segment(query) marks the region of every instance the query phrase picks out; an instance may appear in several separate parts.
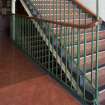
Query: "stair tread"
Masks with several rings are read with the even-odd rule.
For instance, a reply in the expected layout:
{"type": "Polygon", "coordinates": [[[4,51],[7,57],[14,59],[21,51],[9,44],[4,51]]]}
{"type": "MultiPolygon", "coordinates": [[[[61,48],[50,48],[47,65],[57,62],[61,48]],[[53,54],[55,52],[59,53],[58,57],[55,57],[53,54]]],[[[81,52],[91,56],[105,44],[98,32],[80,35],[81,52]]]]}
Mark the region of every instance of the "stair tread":
{"type": "MultiPolygon", "coordinates": [[[[66,40],[67,45],[66,43],[66,47],[69,48],[72,42],[70,34],[69,36],[61,36],[63,37],[59,36],[58,37],[59,42],[60,40],[63,42],[60,42],[62,47],[64,46],[66,40]]],[[[104,38],[105,40],[105,29],[104,31],[100,31],[99,34],[99,41],[102,42],[103,42],[104,38]]],[[[91,43],[89,44],[91,44],[92,40],[92,34],[91,33],[87,33],[86,38],[87,44],[91,43]]],[[[84,36],[82,33],[80,36],[80,46],[83,46],[84,42],[84,36]]],[[[78,45],[77,44],[77,36],[74,36],[74,40],[75,38],[74,42],[74,46],[78,45]]],[[[99,49],[103,50],[101,49],[103,49],[104,46],[100,46],[99,48],[99,49]],[[101,47],[103,47],[101,48],[100,48],[101,47]]],[[[96,35],[94,35],[94,41],[96,41],[96,35]]],[[[89,55],[88,52],[87,55],[89,55]]],[[[101,43],[103,44],[105,43],[101,43]]]]}
{"type": "MultiPolygon", "coordinates": [[[[105,39],[100,39],[98,43],[99,43],[99,51],[104,51],[105,49],[104,45],[105,47],[105,39]]],[[[86,55],[90,55],[91,53],[92,46],[92,42],[87,42],[86,45],[86,55]]],[[[84,51],[84,43],[81,43],[80,46],[80,55],[82,58],[84,51]]],[[[72,47],[72,51],[74,49],[74,55],[76,58],[77,54],[77,45],[74,45],[73,49],[72,47]]],[[[96,41],[94,41],[93,50],[94,48],[94,54],[96,51],[96,41]]],[[[67,46],[68,50],[70,50],[71,52],[71,47],[70,45],[68,48],[67,46]]]]}
{"type": "Polygon", "coordinates": [[[100,92],[104,91],[105,87],[105,85],[103,85],[99,87],[99,92],[102,93],[100,92]]]}
{"type": "MultiPolygon", "coordinates": [[[[101,67],[99,69],[99,89],[100,91],[104,89],[102,88],[105,88],[105,66],[101,67]]],[[[91,75],[92,73],[92,78],[94,85],[95,83],[95,75],[96,71],[95,70],[91,72],[88,72],[86,75],[88,79],[91,79],[91,75]]]]}
{"type": "MultiPolygon", "coordinates": [[[[92,39],[92,32],[87,32],[86,34],[86,38],[87,42],[90,42],[92,39]]],[[[99,38],[102,39],[104,38],[105,40],[105,30],[103,31],[99,31],[99,38]]],[[[80,37],[80,43],[83,43],[84,41],[84,34],[81,34],[80,37]]],[[[67,42],[68,41],[71,41],[66,39],[70,38],[71,40],[71,36],[69,35],[70,36],[66,35],[64,36],[63,34],[62,39],[65,38],[67,42]]],[[[95,35],[94,36],[94,40],[96,40],[96,35],[95,35]]],[[[62,36],[58,36],[58,39],[62,38],[60,37],[62,36]]],[[[77,37],[75,37],[77,35],[74,35],[74,36],[76,40],[77,37]]],[[[95,34],[95,31],[94,33],[95,34]]]]}
{"type": "MultiPolygon", "coordinates": [[[[105,57],[105,50],[98,53],[98,58],[99,66],[105,65],[105,61],[104,63],[105,57]]],[[[87,55],[89,56],[86,56],[86,61],[85,66],[88,72],[89,69],[91,69],[91,55],[87,55]]],[[[84,57],[81,57],[80,60],[80,65],[82,69],[84,65],[84,57]]],[[[96,64],[95,60],[96,62],[96,53],[94,53],[93,56],[94,59],[93,64],[93,68],[95,68],[96,64]]]]}
{"type": "Polygon", "coordinates": [[[105,89],[104,89],[100,91],[99,94],[99,101],[100,105],[105,105],[105,89]]]}

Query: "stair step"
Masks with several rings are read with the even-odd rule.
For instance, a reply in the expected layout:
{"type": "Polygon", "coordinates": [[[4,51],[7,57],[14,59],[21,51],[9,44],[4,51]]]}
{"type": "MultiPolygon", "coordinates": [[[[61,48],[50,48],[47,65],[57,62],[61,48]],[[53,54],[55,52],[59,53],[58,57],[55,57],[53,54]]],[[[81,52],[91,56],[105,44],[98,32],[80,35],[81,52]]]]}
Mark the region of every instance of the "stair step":
{"type": "MultiPolygon", "coordinates": [[[[92,51],[92,42],[87,42],[86,45],[86,55],[91,55],[92,51]]],[[[98,44],[99,42],[99,51],[104,51],[105,49],[105,39],[100,39],[102,40],[99,40],[98,44]]],[[[69,52],[74,51],[74,57],[77,57],[77,45],[73,45],[75,46],[71,48],[70,44],[68,48],[67,46],[67,49],[69,52]]],[[[80,57],[82,57],[84,53],[84,43],[80,44],[80,57]]],[[[97,52],[96,51],[96,41],[94,41],[93,51],[95,51],[93,53],[97,52]]]]}
{"type": "MultiPolygon", "coordinates": [[[[95,52],[93,56],[94,60],[92,65],[91,63],[91,55],[86,56],[86,64],[85,65],[86,71],[88,71],[92,68],[90,67],[93,66],[94,69],[96,66],[96,54],[95,52]]],[[[105,66],[105,51],[101,51],[100,53],[99,51],[98,57],[99,67],[103,66],[104,64],[105,66]]],[[[82,70],[84,66],[84,57],[81,57],[80,60],[80,66],[82,70]]]]}
{"type": "MultiPolygon", "coordinates": [[[[61,13],[61,19],[68,18],[68,13],[70,13],[70,18],[73,18],[73,16],[77,18],[78,17],[79,19],[79,15],[81,18],[81,14],[83,19],[83,17],[87,19],[88,19],[89,15],[85,15],[86,13],[82,11],[82,10],[78,8],[79,7],[73,4],[75,3],[70,3],[67,1],[63,2],[65,1],[57,1],[57,4],[55,0],[54,2],[52,1],[43,1],[39,0],[41,1],[32,1],[34,5],[38,10],[39,12],[42,16],[49,15],[51,16],[51,14],[55,14],[53,15],[56,17],[55,15],[57,15],[59,19],[61,13]],[[69,3],[70,5],[71,6],[68,5],[69,3]],[[65,9],[64,7],[65,5],[65,9]],[[64,15],[65,13],[65,17],[64,15]]],[[[54,16],[50,17],[46,17],[48,18],[52,19],[51,18],[54,16]]]]}
{"type": "MultiPolygon", "coordinates": [[[[41,13],[42,16],[46,16],[45,17],[50,19],[53,20],[55,19],[55,21],[57,16],[57,19],[61,20],[59,21],[64,20],[64,14],[59,14],[61,13],[56,14],[50,13],[47,14],[41,13]]],[[[81,15],[75,14],[73,17],[73,14],[67,15],[69,14],[65,14],[65,19],[70,20],[68,19],[73,19],[74,17],[74,21],[76,19],[80,19],[78,18],[83,19],[85,18],[84,14],[79,14],[81,15]]]]}
{"type": "Polygon", "coordinates": [[[72,8],[76,7],[74,8],[79,8],[78,5],[69,0],[70,1],[64,1],[58,0],[57,3],[55,2],[57,1],[51,0],[50,1],[48,0],[44,1],[40,0],[37,1],[33,0],[32,1],[34,5],[38,4],[36,5],[42,5],[43,9],[44,8],[44,4],[47,5],[47,4],[51,6],[50,7],[54,6],[52,5],[56,6],[56,4],[60,7],[60,5],[63,9],[65,4],[67,8],[69,5],[69,7],[72,8]]]}
{"type": "Polygon", "coordinates": [[[99,104],[101,105],[105,105],[105,89],[104,89],[100,91],[99,94],[99,104]]]}
{"type": "MultiPolygon", "coordinates": [[[[36,4],[34,3],[41,4],[43,5],[44,4],[52,4],[50,5],[55,4],[56,6],[56,0],[55,1],[53,0],[32,0],[33,3],[36,4]]],[[[62,3],[60,4],[64,5],[64,3],[68,5],[68,1],[62,1],[58,0],[57,3],[58,4],[62,3]]],[[[73,6],[72,2],[70,3],[69,1],[70,6],[73,6]]]]}
{"type": "MultiPolygon", "coordinates": [[[[65,24],[66,23],[70,22],[69,23],[79,24],[79,21],[81,25],[85,24],[85,19],[73,19],[67,20],[69,19],[64,19],[64,18],[60,20],[58,17],[57,20],[58,21],[64,22],[65,20],[65,24]]],[[[93,19],[89,18],[87,19],[86,20],[86,24],[88,24],[92,22],[92,20],[93,19]]],[[[56,20],[56,17],[53,19],[56,20]]],[[[52,19],[52,21],[53,21],[53,20],[52,19]]]]}
{"type": "MultiPolygon", "coordinates": [[[[54,30],[55,36],[57,31],[58,39],[60,39],[61,38],[61,34],[62,35],[62,39],[64,39],[66,38],[68,42],[71,38],[72,37],[74,36],[75,38],[75,42],[77,39],[77,33],[78,31],[75,27],[72,31],[72,34],[73,34],[73,31],[74,31],[74,34],[75,35],[70,35],[71,33],[71,27],[63,27],[62,25],[62,27],[59,25],[54,25],[50,24],[50,27],[51,25],[53,32],[54,30]],[[64,30],[66,30],[66,33],[64,33],[64,30]]],[[[85,30],[86,34],[86,35],[92,35],[92,34],[91,30],[93,29],[89,28],[85,30]]],[[[83,41],[82,42],[84,41],[83,37],[84,39],[84,35],[81,34],[84,33],[84,29],[80,29],[80,32],[81,36],[79,36],[83,39],[79,39],[83,41]]],[[[79,24],[79,20],[75,19],[75,23],[73,23],[73,20],[71,19],[70,23],[74,24],[78,24],[79,24]]],[[[84,19],[81,19],[81,24],[79,25],[81,25],[85,24],[84,19]]],[[[91,23],[91,20],[87,20],[87,24],[91,23]]],[[[90,36],[89,37],[88,39],[87,37],[86,40],[87,38],[87,42],[90,37],[91,39],[93,37],[90,36]]],[[[68,20],[65,20],[66,23],[68,23],[68,20]]],[[[61,21],[64,22],[64,20],[61,21]]],[[[59,19],[58,21],[60,21],[59,19]]],[[[62,40],[62,41],[63,41],[64,40],[62,40]]]]}
{"type": "MultiPolygon", "coordinates": [[[[78,19],[79,21],[79,17],[81,21],[83,18],[85,21],[85,14],[84,13],[80,13],[80,16],[78,13],[74,12],[75,13],[67,11],[67,14],[66,12],[64,16],[64,12],[61,11],[60,13],[60,11],[56,13],[56,9],[53,14],[53,11],[48,10],[50,9],[46,10],[47,9],[43,10],[39,10],[38,8],[39,13],[43,16],[44,16],[45,19],[46,17],[51,20],[54,19],[52,20],[56,20],[56,16],[58,20],[59,18],[61,20],[68,19],[66,20],[70,19],[70,20],[74,18],[74,19],[78,19]],[[69,13],[71,14],[68,14],[69,13]]],[[[92,22],[92,18],[91,17],[87,17],[86,20],[88,20],[90,18],[92,22]]],[[[88,22],[87,21],[87,23],[88,23],[88,22]]]]}
{"type": "MultiPolygon", "coordinates": [[[[99,75],[98,73],[99,77],[99,84],[100,90],[104,89],[102,88],[105,87],[105,66],[101,67],[100,67],[98,71],[99,71],[99,75]]],[[[96,71],[94,69],[94,71],[86,73],[87,78],[90,80],[91,80],[91,75],[92,77],[92,81],[95,86],[95,75],[96,71]]]]}
{"type": "MultiPolygon", "coordinates": [[[[59,34],[58,39],[59,41],[61,37],[62,41],[62,44],[63,46],[66,40],[66,43],[70,43],[67,45],[71,44],[72,39],[71,41],[72,38],[70,38],[74,36],[74,44],[77,44],[78,40],[77,39],[77,35],[76,34],[72,36],[73,35],[70,35],[66,34],[68,35],[63,36],[65,35],[60,36],[59,34]]],[[[91,42],[92,40],[92,32],[88,32],[87,34],[86,32],[86,40],[87,42],[91,42]]],[[[104,31],[100,31],[99,34],[99,39],[102,40],[100,39],[105,39],[105,29],[104,31]]],[[[84,34],[81,34],[80,37],[80,43],[82,44],[84,41],[84,34]]],[[[94,31],[94,41],[96,41],[96,33],[94,31]]],[[[70,29],[69,28],[69,30],[70,30],[70,29]]]]}

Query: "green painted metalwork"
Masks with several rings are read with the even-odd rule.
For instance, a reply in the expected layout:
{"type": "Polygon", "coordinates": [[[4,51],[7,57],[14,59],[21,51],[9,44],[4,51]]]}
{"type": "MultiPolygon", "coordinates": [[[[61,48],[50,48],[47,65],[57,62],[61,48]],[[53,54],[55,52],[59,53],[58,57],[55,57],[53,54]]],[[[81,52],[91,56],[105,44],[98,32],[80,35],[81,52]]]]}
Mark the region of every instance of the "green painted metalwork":
{"type": "MultiPolygon", "coordinates": [[[[98,33],[99,29],[99,25],[97,26],[96,27],[96,71],[95,78],[96,82],[95,80],[95,85],[96,93],[95,91],[96,95],[96,104],[98,105],[99,103],[99,89],[98,91],[99,85],[99,77],[98,64],[98,58],[99,46],[98,42],[99,38],[99,34],[98,33]]],[[[99,20],[99,0],[96,0],[96,4],[97,10],[96,9],[97,15],[97,20],[99,20]]]]}
{"type": "MultiPolygon", "coordinates": [[[[83,65],[84,74],[86,74],[86,29],[84,29],[84,65],[83,65]]],[[[86,100],[86,97],[85,97],[86,96],[86,79],[84,78],[84,83],[83,84],[84,84],[84,92],[83,93],[84,93],[84,100],[86,100]]],[[[86,24],[86,14],[85,14],[85,24],[86,24]]],[[[84,101],[84,104],[85,104],[85,101],[84,101]]],[[[84,76],[85,76],[85,75],[84,76]]]]}
{"type": "MultiPolygon", "coordinates": [[[[39,20],[17,15],[13,15],[15,18],[15,36],[16,34],[15,41],[16,45],[24,51],[33,61],[38,63],[39,64],[54,77],[58,80],[65,86],[69,88],[74,93],[83,101],[84,105],[87,104],[91,105],[90,104],[94,103],[95,105],[99,105],[98,102],[98,94],[99,92],[98,87],[99,89],[98,82],[99,78],[98,77],[98,39],[99,41],[98,32],[98,26],[91,27],[86,29],[87,28],[80,28],[67,26],[62,24],[58,24],[59,22],[77,24],[80,26],[83,24],[88,24],[89,22],[93,22],[96,18],[92,16],[72,1],[62,0],[64,1],[58,0],[45,0],[41,2],[40,0],[31,0],[38,11],[40,15],[40,19],[39,20]],[[88,41],[91,43],[91,52],[87,52],[87,45],[88,41]],[[96,33],[96,51],[94,47],[95,46],[94,42],[95,38],[94,37],[94,33],[96,33]],[[50,20],[54,21],[53,23],[42,20],[41,19],[41,18],[50,20]],[[88,60],[88,55],[90,55],[91,63],[89,64],[87,63],[89,59],[88,60]],[[89,33],[91,33],[91,40],[88,40],[88,32],[89,33]],[[95,52],[96,53],[95,58],[96,56],[96,65],[93,64],[95,59],[94,56],[95,52]],[[94,80],[93,75],[93,71],[97,71],[95,73],[95,83],[94,80]],[[90,72],[90,77],[86,74],[90,72]],[[87,94],[88,92],[89,96],[87,94]]],[[[97,2],[97,9],[98,7],[98,0],[97,2]]],[[[98,14],[97,12],[97,16],[99,20],[98,14]]],[[[98,13],[98,8],[97,11],[98,13]]]]}

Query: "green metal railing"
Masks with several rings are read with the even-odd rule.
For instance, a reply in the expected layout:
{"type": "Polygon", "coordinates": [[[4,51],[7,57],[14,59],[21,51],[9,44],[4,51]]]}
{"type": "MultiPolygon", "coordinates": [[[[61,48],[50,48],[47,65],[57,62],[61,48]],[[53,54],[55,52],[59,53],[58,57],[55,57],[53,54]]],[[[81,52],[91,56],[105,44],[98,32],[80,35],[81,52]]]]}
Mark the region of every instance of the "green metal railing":
{"type": "Polygon", "coordinates": [[[14,18],[15,16],[15,37],[14,42],[16,43],[17,47],[21,48],[33,61],[38,63],[39,64],[54,77],[58,80],[66,87],[82,100],[83,104],[84,105],[89,104],[98,105],[98,94],[99,90],[97,89],[99,88],[98,77],[98,26],[94,25],[97,20],[97,18],[93,16],[85,10],[81,9],[81,7],[74,2],[70,0],[71,1],[63,0],[43,0],[45,1],[37,0],[31,0],[31,1],[37,10],[37,14],[38,13],[36,17],[29,17],[17,15],[13,15],[14,18]]]}

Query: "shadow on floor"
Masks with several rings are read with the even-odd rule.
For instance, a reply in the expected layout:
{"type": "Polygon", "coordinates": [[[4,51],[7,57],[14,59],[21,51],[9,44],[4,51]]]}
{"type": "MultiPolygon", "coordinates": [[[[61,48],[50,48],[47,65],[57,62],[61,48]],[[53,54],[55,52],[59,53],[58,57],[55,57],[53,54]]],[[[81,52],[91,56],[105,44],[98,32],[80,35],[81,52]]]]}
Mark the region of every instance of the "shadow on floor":
{"type": "Polygon", "coordinates": [[[1,32],[0,35],[0,105],[79,105],[81,104],[64,89],[54,80],[50,77],[41,71],[39,69],[36,65],[34,65],[17,49],[13,46],[10,39],[5,34],[1,32]]]}
{"type": "Polygon", "coordinates": [[[5,32],[0,32],[0,87],[4,87],[8,85],[17,84],[15,83],[20,82],[32,79],[33,78],[34,78],[45,75],[46,74],[40,71],[40,69],[38,72],[39,67],[38,69],[37,66],[31,63],[24,55],[24,54],[19,51],[19,49],[18,49],[13,46],[9,37],[5,35],[7,33],[5,32]]]}

